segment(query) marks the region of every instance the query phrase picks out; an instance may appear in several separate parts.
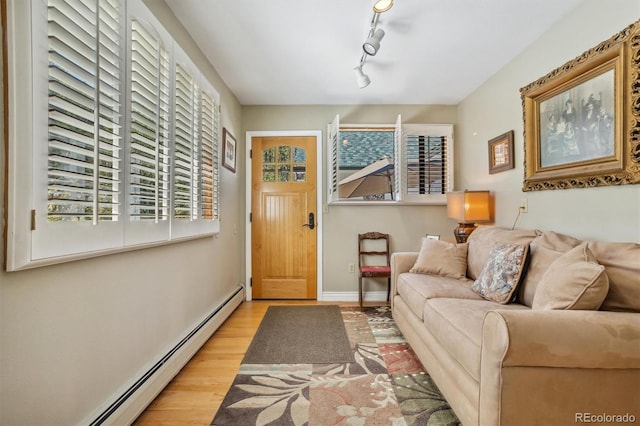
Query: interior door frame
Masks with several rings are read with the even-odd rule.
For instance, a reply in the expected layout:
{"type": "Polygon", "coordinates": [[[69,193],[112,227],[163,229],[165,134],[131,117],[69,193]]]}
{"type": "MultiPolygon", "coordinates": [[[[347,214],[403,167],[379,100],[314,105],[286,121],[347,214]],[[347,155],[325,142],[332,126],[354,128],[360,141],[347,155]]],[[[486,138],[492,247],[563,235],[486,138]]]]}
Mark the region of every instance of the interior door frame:
{"type": "Polygon", "coordinates": [[[249,219],[249,212],[251,212],[252,202],[252,193],[251,152],[253,143],[252,138],[257,137],[286,137],[311,136],[316,138],[316,165],[317,169],[316,178],[316,219],[316,268],[317,300],[322,301],[323,275],[322,265],[323,229],[323,217],[324,211],[323,196],[324,192],[323,179],[324,173],[323,166],[322,131],[246,131],[246,142],[245,157],[246,165],[246,191],[245,210],[246,214],[245,233],[245,297],[247,301],[252,300],[252,289],[250,285],[252,272],[252,236],[251,223],[249,219]]]}

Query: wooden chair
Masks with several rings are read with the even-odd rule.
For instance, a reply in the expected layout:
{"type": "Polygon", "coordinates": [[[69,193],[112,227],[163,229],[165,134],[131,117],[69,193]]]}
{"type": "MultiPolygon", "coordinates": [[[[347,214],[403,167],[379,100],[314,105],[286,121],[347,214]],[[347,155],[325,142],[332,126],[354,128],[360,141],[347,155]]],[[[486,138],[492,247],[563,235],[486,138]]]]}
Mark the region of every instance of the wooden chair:
{"type": "Polygon", "coordinates": [[[361,311],[363,307],[363,278],[387,278],[388,289],[387,296],[387,300],[389,300],[390,292],[391,269],[390,264],[389,234],[374,232],[363,233],[358,235],[359,259],[359,303],[361,311]],[[387,262],[382,265],[383,259],[387,262]]]}

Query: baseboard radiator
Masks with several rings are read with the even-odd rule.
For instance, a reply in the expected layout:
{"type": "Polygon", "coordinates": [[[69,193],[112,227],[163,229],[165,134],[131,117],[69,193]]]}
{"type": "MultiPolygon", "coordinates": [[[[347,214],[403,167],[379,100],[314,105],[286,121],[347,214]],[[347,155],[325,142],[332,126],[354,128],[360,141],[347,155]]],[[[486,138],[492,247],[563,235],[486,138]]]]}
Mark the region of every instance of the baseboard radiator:
{"type": "Polygon", "coordinates": [[[131,424],[175,376],[229,316],[244,300],[244,288],[239,285],[221,305],[216,308],[178,343],[172,348],[155,364],[121,395],[89,424],[93,426],[106,425],[118,425],[131,424]]]}

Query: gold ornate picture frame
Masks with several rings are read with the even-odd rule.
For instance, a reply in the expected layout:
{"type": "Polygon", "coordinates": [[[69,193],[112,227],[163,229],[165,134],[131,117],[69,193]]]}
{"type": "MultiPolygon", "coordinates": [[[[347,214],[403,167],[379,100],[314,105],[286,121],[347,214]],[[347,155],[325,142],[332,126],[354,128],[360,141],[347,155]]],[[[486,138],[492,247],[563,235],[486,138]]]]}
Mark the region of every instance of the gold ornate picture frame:
{"type": "Polygon", "coordinates": [[[577,188],[640,183],[640,19],[612,37],[534,82],[520,89],[523,104],[525,155],[523,191],[529,191],[577,188]]]}

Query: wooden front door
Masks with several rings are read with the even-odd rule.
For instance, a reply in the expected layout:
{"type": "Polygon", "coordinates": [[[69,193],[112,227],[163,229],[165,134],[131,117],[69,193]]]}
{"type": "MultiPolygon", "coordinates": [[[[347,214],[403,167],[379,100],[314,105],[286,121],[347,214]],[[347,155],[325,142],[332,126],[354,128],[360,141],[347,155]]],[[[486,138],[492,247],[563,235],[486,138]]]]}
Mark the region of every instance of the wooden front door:
{"type": "Polygon", "coordinates": [[[316,136],[280,136],[274,137],[252,137],[252,191],[251,222],[252,244],[252,298],[257,299],[317,299],[316,269],[317,224],[316,195],[316,136]],[[314,216],[314,225],[310,224],[310,215],[314,216]]]}

